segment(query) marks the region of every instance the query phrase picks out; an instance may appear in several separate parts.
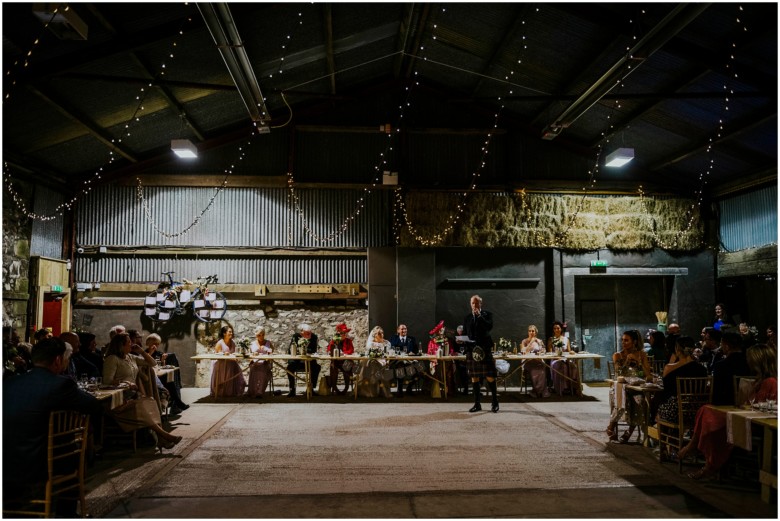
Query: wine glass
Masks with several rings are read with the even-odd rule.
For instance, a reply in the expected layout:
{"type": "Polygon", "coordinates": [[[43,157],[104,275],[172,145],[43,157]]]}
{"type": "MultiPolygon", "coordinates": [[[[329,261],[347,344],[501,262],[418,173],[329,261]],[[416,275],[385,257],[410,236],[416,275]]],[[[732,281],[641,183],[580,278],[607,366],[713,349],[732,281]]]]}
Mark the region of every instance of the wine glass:
{"type": "Polygon", "coordinates": [[[755,409],[756,396],[755,395],[751,395],[749,398],[749,401],[751,409],[755,409]]]}
{"type": "Polygon", "coordinates": [[[772,393],[772,394],[768,395],[766,399],[768,410],[771,411],[775,409],[777,401],[776,398],[776,394],[772,393]]]}

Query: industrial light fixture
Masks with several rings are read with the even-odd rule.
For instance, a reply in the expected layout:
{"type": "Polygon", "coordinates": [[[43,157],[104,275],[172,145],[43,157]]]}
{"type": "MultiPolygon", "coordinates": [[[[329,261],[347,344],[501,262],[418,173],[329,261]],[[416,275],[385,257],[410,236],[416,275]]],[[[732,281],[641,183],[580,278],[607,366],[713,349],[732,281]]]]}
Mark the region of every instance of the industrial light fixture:
{"type": "Polygon", "coordinates": [[[171,142],[171,149],[178,157],[183,158],[198,158],[198,153],[197,149],[193,143],[188,139],[173,139],[171,142]]]}
{"type": "Polygon", "coordinates": [[[621,167],[630,161],[634,158],[634,148],[619,148],[606,156],[605,167],[621,167]]]}

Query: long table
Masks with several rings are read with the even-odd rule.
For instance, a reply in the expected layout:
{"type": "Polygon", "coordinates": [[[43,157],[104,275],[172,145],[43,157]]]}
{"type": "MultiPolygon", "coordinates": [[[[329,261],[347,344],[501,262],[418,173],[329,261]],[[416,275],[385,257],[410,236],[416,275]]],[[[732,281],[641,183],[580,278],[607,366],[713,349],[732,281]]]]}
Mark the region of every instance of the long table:
{"type": "MultiPolygon", "coordinates": [[[[343,355],[335,358],[325,354],[300,355],[282,354],[270,354],[245,357],[232,355],[206,353],[191,357],[194,361],[213,360],[254,361],[265,360],[270,361],[295,378],[305,382],[307,398],[311,398],[313,385],[310,376],[311,361],[350,360],[357,362],[370,360],[367,355],[343,355]],[[305,365],[304,378],[287,370],[286,362],[290,360],[302,360],[305,365]]],[[[541,355],[527,354],[493,353],[494,358],[510,361],[542,360],[542,361],[567,360],[576,362],[581,376],[582,374],[582,361],[587,360],[594,360],[595,365],[599,363],[603,355],[579,352],[579,353],[558,355],[553,353],[541,355]]],[[[441,379],[426,371],[422,375],[442,385],[443,390],[442,396],[445,400],[447,396],[446,366],[447,362],[466,361],[465,355],[451,355],[438,357],[431,355],[388,355],[383,358],[389,362],[398,361],[438,361],[442,363],[441,379]]],[[[582,380],[575,381],[566,375],[557,372],[564,378],[578,385],[582,395],[582,380]]],[[[519,366],[505,375],[500,375],[499,379],[506,379],[519,370],[519,366]]],[[[215,382],[217,391],[226,382],[215,382]]],[[[241,369],[248,372],[249,364],[241,369]]]]}
{"type": "MultiPolygon", "coordinates": [[[[707,407],[723,412],[727,415],[727,439],[729,430],[738,428],[734,424],[738,417],[742,420],[740,424],[744,427],[755,425],[762,427],[762,433],[763,443],[761,457],[759,479],[761,486],[761,499],[765,502],[769,502],[772,488],[777,489],[777,471],[772,462],[773,457],[776,457],[777,449],[775,440],[776,436],[778,416],[777,410],[771,411],[761,411],[753,409],[745,409],[732,406],[723,406],[707,405],[707,407]]],[[[736,432],[731,434],[734,445],[749,451],[752,450],[751,441],[752,430],[748,429],[738,437],[736,432]]]]}

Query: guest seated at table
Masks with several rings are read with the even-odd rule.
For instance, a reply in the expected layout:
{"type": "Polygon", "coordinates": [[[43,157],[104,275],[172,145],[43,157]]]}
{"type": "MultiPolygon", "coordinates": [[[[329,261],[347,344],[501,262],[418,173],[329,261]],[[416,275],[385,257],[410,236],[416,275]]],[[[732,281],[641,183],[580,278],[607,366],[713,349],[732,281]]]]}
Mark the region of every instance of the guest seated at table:
{"type": "MultiPolygon", "coordinates": [[[[80,390],[74,381],[58,375],[67,363],[65,343],[58,339],[51,338],[42,340],[33,346],[31,354],[33,366],[30,371],[3,381],[3,498],[4,508],[12,508],[11,501],[22,501],[43,496],[48,475],[47,466],[48,429],[50,412],[61,410],[73,410],[92,415],[95,419],[101,414],[102,406],[96,398],[80,390]]],[[[76,517],[75,500],[65,504],[59,499],[55,508],[57,517],[76,517]]]]}
{"type": "Polygon", "coordinates": [[[702,329],[701,336],[701,341],[700,345],[701,351],[696,360],[707,367],[708,373],[711,373],[712,369],[712,365],[723,357],[723,354],[719,347],[722,335],[721,331],[715,329],[710,327],[706,327],[702,329]]]}
{"type": "Polygon", "coordinates": [[[101,375],[99,369],[87,358],[83,355],[79,336],[74,332],[66,332],[61,334],[59,338],[72,346],[73,351],[70,360],[69,366],[75,377],[77,379],[85,375],[89,378],[93,379],[101,375]]]}
{"type": "Polygon", "coordinates": [[[393,373],[385,356],[390,348],[390,343],[384,339],[384,333],[382,327],[376,326],[370,332],[366,342],[364,356],[369,356],[368,360],[362,360],[358,372],[357,389],[360,396],[372,398],[379,396],[380,388],[385,398],[392,398],[390,387],[393,377],[393,373]]]}
{"type": "MultiPolygon", "coordinates": [[[[707,377],[707,370],[693,358],[693,351],[695,347],[695,342],[691,337],[682,336],[677,341],[675,352],[677,362],[665,365],[663,373],[663,391],[656,393],[650,405],[650,418],[656,418],[656,412],[659,419],[669,422],[677,422],[678,418],[677,395],[677,378],[707,377]]],[[[695,411],[687,411],[692,420],[697,411],[695,411]]]]}
{"type": "MultiPolygon", "coordinates": [[[[215,360],[212,365],[211,388],[211,395],[217,397],[235,397],[243,395],[246,384],[241,368],[237,361],[232,359],[228,360],[215,360]]],[[[220,339],[215,345],[214,349],[216,354],[230,354],[235,353],[236,347],[233,337],[233,331],[232,327],[225,325],[220,330],[220,339]]]]}
{"type": "Polygon", "coordinates": [[[103,361],[103,353],[97,349],[96,337],[93,333],[87,332],[78,332],[77,334],[79,338],[81,352],[84,357],[97,367],[100,374],[102,375],[103,361]]]}
{"type": "Polygon", "coordinates": [[[771,346],[777,349],[777,327],[778,326],[775,325],[767,327],[766,333],[767,339],[766,344],[771,346]]]}
{"type": "MultiPolygon", "coordinates": [[[[259,397],[263,399],[265,391],[273,377],[271,360],[254,360],[250,362],[248,384],[247,395],[253,398],[259,397]]],[[[253,355],[267,355],[273,353],[273,348],[271,342],[265,338],[266,329],[262,326],[257,326],[254,331],[255,339],[250,345],[250,353],[253,355]]]]}
{"type": "MultiPolygon", "coordinates": [[[[317,353],[318,345],[318,339],[317,335],[313,333],[310,325],[306,324],[301,324],[298,331],[293,336],[290,344],[291,352],[313,354],[317,353]]],[[[287,396],[293,398],[296,394],[296,377],[293,375],[298,372],[305,372],[306,366],[304,360],[289,360],[287,366],[289,386],[290,390],[287,396]]],[[[310,367],[311,372],[310,377],[311,387],[313,391],[317,383],[321,367],[315,360],[310,360],[310,367]]]]}
{"type": "Polygon", "coordinates": [[[157,436],[157,446],[162,453],[163,448],[170,449],[181,441],[181,437],[172,435],[162,428],[161,423],[160,409],[157,401],[146,391],[139,375],[142,370],[152,370],[156,365],[156,361],[139,346],[131,343],[130,336],[126,333],[119,333],[113,337],[107,350],[104,365],[103,380],[104,384],[117,386],[126,385],[132,397],[122,405],[111,410],[110,414],[125,432],[130,432],[142,427],[149,427],[157,436]]]}
{"type": "MultiPolygon", "coordinates": [[[[183,402],[181,398],[180,387],[177,383],[176,379],[168,375],[164,383],[158,378],[158,385],[162,385],[170,395],[171,405],[171,414],[179,414],[183,411],[189,408],[189,405],[183,402]]],[[[148,335],[145,341],[145,346],[146,352],[160,364],[165,365],[166,358],[157,356],[160,352],[160,346],[162,342],[160,335],[153,333],[148,335]]],[[[179,371],[174,371],[173,375],[178,375],[179,371]]]]}
{"type": "MultiPolygon", "coordinates": [[[[163,366],[170,366],[180,368],[180,364],[177,357],[176,353],[162,350],[162,339],[160,338],[154,351],[149,353],[158,361],[158,365],[163,366]]],[[[173,379],[178,389],[182,389],[181,376],[181,370],[173,372],[173,379]]],[[[157,335],[158,339],[159,335],[157,335]]]]}
{"type": "MultiPolygon", "coordinates": [[[[457,360],[455,363],[455,376],[456,382],[459,392],[467,396],[471,386],[471,382],[468,373],[467,365],[465,360],[457,360]]],[[[455,346],[456,355],[465,356],[467,344],[465,340],[459,340],[458,337],[465,337],[465,330],[463,325],[458,325],[456,329],[455,346]]]]}
{"type": "MultiPolygon", "coordinates": [[[[523,361],[523,370],[527,373],[531,380],[531,396],[537,398],[548,398],[550,395],[547,384],[547,366],[543,360],[537,359],[532,359],[523,361]]],[[[522,354],[527,355],[542,355],[547,351],[543,341],[538,336],[538,328],[534,325],[528,325],[527,338],[523,339],[521,343],[522,354]]]]}
{"type": "Polygon", "coordinates": [[[648,356],[653,357],[653,361],[661,361],[668,362],[669,358],[666,352],[666,341],[664,333],[656,330],[650,330],[646,337],[649,347],[644,349],[648,356]]]}
{"type": "MultiPolygon", "coordinates": [[[[617,382],[609,389],[612,396],[611,402],[616,404],[611,414],[610,421],[607,431],[610,441],[618,441],[617,424],[621,417],[626,416],[629,427],[619,439],[620,443],[628,443],[636,427],[645,423],[645,401],[642,393],[635,393],[625,388],[617,382]],[[620,393],[616,392],[617,388],[621,388],[620,393]]],[[[652,379],[652,371],[647,356],[642,347],[641,335],[635,330],[628,330],[623,333],[621,339],[622,350],[613,354],[613,361],[615,366],[616,376],[640,376],[649,381],[652,379]]]]}
{"type": "MultiPolygon", "coordinates": [[[[403,397],[404,393],[404,383],[407,387],[407,392],[410,396],[414,394],[413,389],[415,383],[419,377],[416,373],[415,365],[411,361],[403,360],[399,360],[392,365],[396,375],[398,397],[403,397]],[[399,379],[398,374],[404,375],[399,379]]],[[[417,341],[415,337],[408,334],[408,328],[406,324],[399,324],[397,328],[397,333],[390,338],[390,344],[393,349],[400,354],[414,355],[419,354],[419,350],[417,341]]]]}
{"type": "MultiPolygon", "coordinates": [[[[354,362],[350,360],[338,360],[332,359],[330,362],[330,385],[332,394],[346,394],[349,388],[353,372],[354,362]],[[339,372],[342,372],[345,385],[343,390],[338,389],[337,383],[339,372]]],[[[344,322],[336,326],[335,332],[327,347],[327,354],[334,355],[334,349],[337,351],[339,356],[354,354],[354,348],[351,336],[349,334],[351,330],[344,322]]]]}
{"type": "MultiPolygon", "coordinates": [[[[678,457],[682,459],[698,451],[705,456],[705,466],[687,475],[695,480],[715,475],[728,459],[734,446],[727,441],[726,412],[705,406],[700,408],[696,416],[693,432],[689,443],[680,450],[678,457]]],[[[757,376],[749,398],[749,402],[762,402],[770,399],[777,400],[777,351],[775,347],[764,344],[758,344],[749,348],[746,353],[747,364],[757,376]]]]}
{"type": "Polygon", "coordinates": [[[52,338],[53,334],[51,330],[46,328],[43,328],[36,331],[33,336],[34,342],[35,343],[48,338],[52,338]]]}
{"type": "Polygon", "coordinates": [[[739,333],[741,337],[742,341],[742,345],[744,349],[753,345],[758,341],[757,335],[758,333],[756,328],[752,326],[745,322],[741,322],[738,327],[739,333]]]}
{"type": "MultiPolygon", "coordinates": [[[[429,340],[427,350],[427,354],[431,356],[449,356],[457,354],[454,349],[453,344],[447,334],[443,319],[438,325],[429,332],[429,340]]],[[[429,364],[431,374],[439,381],[446,381],[447,385],[447,396],[454,396],[454,369],[453,364],[439,364],[437,360],[432,360],[429,364]],[[445,375],[442,371],[442,367],[446,367],[447,371],[445,375]]]]}
{"type": "Polygon", "coordinates": [[[751,376],[752,372],[748,366],[742,347],[742,338],[737,332],[725,332],[722,336],[720,347],[724,357],[712,365],[713,386],[712,405],[734,405],[735,394],[734,383],[734,376],[751,376]]]}
{"type": "Polygon", "coordinates": [[[9,326],[3,326],[3,360],[4,370],[3,377],[26,373],[32,367],[31,352],[31,345],[21,342],[19,337],[15,329],[9,326]]]}
{"type": "MultiPolygon", "coordinates": [[[[551,371],[553,388],[557,394],[562,395],[569,392],[574,396],[581,396],[579,369],[575,361],[566,359],[558,359],[551,362],[551,371]]],[[[563,335],[563,323],[556,320],[553,324],[553,335],[548,341],[547,350],[550,352],[569,353],[573,353],[568,337],[563,335]]]]}

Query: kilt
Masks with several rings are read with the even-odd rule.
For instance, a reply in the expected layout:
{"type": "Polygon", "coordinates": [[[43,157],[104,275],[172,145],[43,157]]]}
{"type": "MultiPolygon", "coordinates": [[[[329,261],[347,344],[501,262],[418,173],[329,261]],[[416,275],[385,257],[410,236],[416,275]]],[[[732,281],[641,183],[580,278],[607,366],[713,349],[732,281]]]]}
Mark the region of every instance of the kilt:
{"type": "Polygon", "coordinates": [[[466,359],[466,366],[469,377],[473,378],[484,377],[497,377],[497,372],[495,364],[495,360],[492,358],[478,362],[472,359],[466,359]]]}

